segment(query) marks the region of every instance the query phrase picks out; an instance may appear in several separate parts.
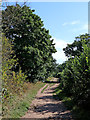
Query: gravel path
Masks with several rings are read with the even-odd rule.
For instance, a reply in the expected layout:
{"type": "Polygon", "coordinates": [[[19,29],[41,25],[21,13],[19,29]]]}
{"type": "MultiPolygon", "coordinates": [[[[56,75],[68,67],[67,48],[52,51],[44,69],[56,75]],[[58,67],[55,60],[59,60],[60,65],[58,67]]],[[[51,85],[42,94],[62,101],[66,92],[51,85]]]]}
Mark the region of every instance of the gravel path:
{"type": "Polygon", "coordinates": [[[60,83],[57,83],[52,86],[51,87],[49,86],[45,89],[43,93],[40,92],[44,89],[43,88],[47,86],[47,84],[42,88],[38,91],[36,98],[33,100],[31,105],[28,111],[22,118],[30,118],[28,119],[32,118],[30,119],[35,118],[41,118],[49,120],[48,119],[56,120],[56,118],[59,120],[73,120],[71,116],[71,114],[69,110],[67,110],[62,102],[58,100],[55,100],[53,97],[53,92],[55,89],[59,84],[60,83]]]}

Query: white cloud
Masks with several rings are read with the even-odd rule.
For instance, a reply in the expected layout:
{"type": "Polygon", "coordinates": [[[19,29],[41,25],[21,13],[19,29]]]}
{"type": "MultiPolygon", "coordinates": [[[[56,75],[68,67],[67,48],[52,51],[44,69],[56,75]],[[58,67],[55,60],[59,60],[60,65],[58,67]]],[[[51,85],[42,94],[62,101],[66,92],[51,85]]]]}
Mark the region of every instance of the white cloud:
{"type": "Polygon", "coordinates": [[[78,24],[80,23],[79,19],[78,21],[74,21],[69,24],[73,25],[78,24]]]}
{"type": "Polygon", "coordinates": [[[56,38],[52,38],[54,39],[54,43],[56,43],[55,47],[56,45],[56,48],[63,49],[65,46],[66,48],[67,42],[64,40],[58,39],[56,38]]]}
{"type": "Polygon", "coordinates": [[[55,46],[57,50],[57,52],[53,54],[53,56],[57,61],[57,63],[61,63],[60,64],[67,60],[67,58],[64,53],[63,48],[65,48],[67,46],[67,42],[64,40],[59,39],[55,38],[52,39],[54,39],[54,43],[56,43],[55,46]]]}
{"type": "Polygon", "coordinates": [[[78,20],[77,20],[70,22],[66,22],[62,24],[64,26],[69,25],[73,25],[80,24],[80,21],[78,20]]]}
{"type": "Polygon", "coordinates": [[[62,50],[58,50],[57,48],[57,51],[54,55],[53,53],[53,57],[58,61],[56,62],[60,64],[67,60],[67,58],[62,50]]]}

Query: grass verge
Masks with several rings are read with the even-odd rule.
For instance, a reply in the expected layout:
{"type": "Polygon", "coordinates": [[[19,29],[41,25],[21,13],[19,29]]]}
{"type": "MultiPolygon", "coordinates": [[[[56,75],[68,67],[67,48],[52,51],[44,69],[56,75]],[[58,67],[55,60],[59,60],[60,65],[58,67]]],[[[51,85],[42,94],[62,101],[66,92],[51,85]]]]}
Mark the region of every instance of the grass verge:
{"type": "Polygon", "coordinates": [[[41,92],[42,94],[44,91],[48,86],[47,84],[46,87],[45,86],[41,92]]]}
{"type": "Polygon", "coordinates": [[[48,77],[46,81],[53,81],[51,80],[55,78],[53,77],[48,77]]]}
{"type": "Polygon", "coordinates": [[[13,98],[6,101],[4,105],[2,106],[6,107],[4,113],[3,118],[19,118],[24,115],[27,110],[28,112],[28,107],[29,109],[31,102],[32,104],[32,101],[35,97],[37,93],[38,90],[45,85],[45,83],[39,82],[35,83],[37,84],[33,83],[28,83],[29,88],[28,89],[25,93],[22,94],[22,96],[13,95],[13,98]]]}
{"type": "Polygon", "coordinates": [[[51,87],[56,84],[54,83],[50,83],[49,86],[51,87]]]}
{"type": "Polygon", "coordinates": [[[61,100],[65,105],[69,111],[70,110],[72,112],[72,116],[74,119],[75,120],[90,120],[90,116],[89,118],[90,114],[90,111],[85,110],[75,105],[75,104],[71,98],[66,96],[65,92],[64,94],[63,92],[60,88],[59,86],[58,88],[56,88],[53,94],[54,98],[57,99],[61,100]]]}

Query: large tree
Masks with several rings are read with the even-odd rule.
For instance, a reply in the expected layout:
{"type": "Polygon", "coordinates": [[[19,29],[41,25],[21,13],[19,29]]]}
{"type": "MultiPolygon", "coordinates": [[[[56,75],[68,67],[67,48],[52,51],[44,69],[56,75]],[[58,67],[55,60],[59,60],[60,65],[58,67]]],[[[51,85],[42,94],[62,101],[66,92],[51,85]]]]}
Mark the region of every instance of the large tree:
{"type": "Polygon", "coordinates": [[[40,75],[41,74],[46,75],[48,66],[50,69],[50,64],[51,64],[53,60],[52,53],[55,53],[56,51],[55,47],[53,43],[53,38],[51,41],[51,36],[49,35],[49,31],[44,28],[43,26],[44,26],[43,22],[39,16],[33,13],[35,11],[33,10],[32,10],[28,7],[25,4],[22,8],[20,5],[16,4],[16,6],[7,6],[7,7],[2,13],[3,31],[5,34],[7,38],[14,40],[14,48],[16,56],[18,59],[18,61],[23,71],[24,72],[28,75],[28,79],[29,77],[31,81],[32,81],[36,79],[39,79],[40,75]]]}

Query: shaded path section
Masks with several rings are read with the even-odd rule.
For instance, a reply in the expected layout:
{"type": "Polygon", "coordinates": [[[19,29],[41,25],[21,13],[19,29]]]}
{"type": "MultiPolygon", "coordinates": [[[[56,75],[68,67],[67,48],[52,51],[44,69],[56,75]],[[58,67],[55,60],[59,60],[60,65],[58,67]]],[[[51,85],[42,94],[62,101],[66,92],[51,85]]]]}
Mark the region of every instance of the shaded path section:
{"type": "Polygon", "coordinates": [[[53,93],[55,89],[59,84],[60,83],[58,83],[54,84],[54,85],[50,87],[48,84],[48,86],[43,93],[40,92],[44,89],[43,88],[47,86],[47,84],[42,88],[39,90],[35,99],[36,100],[33,100],[31,105],[27,113],[21,118],[30,118],[28,119],[33,118],[41,118],[45,119],[43,118],[47,119],[45,118],[50,119],[48,118],[56,119],[56,118],[60,119],[69,120],[73,120],[71,114],[69,110],[67,110],[62,102],[58,100],[55,100],[53,97],[53,93]]]}

